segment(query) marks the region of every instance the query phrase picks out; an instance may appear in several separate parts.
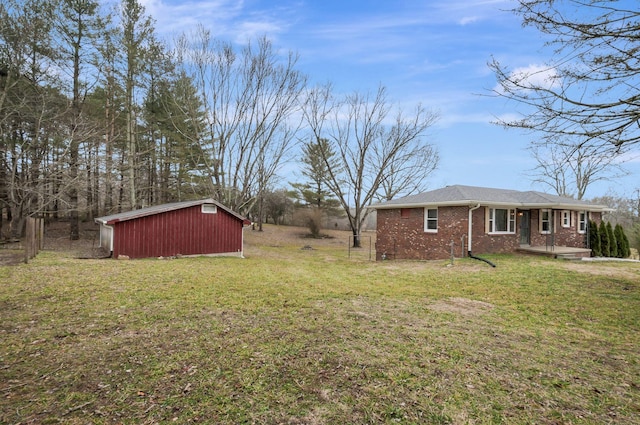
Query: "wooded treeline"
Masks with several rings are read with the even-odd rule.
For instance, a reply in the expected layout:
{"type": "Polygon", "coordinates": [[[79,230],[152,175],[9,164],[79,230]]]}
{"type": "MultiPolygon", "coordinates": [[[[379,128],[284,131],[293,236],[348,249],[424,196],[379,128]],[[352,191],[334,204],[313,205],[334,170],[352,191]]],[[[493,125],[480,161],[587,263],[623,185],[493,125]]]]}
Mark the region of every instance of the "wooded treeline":
{"type": "Polygon", "coordinates": [[[40,216],[71,219],[71,239],[78,238],[78,219],[192,197],[204,195],[203,147],[193,140],[205,120],[193,82],[177,68],[171,54],[154,35],[153,22],[135,0],[123,0],[113,20],[108,17],[115,11],[101,10],[98,2],[87,0],[40,1],[9,1],[0,6],[0,205],[3,209],[4,233],[16,237],[20,235],[25,217],[40,216]]]}
{"type": "MultiPolygon", "coordinates": [[[[80,220],[152,205],[211,196],[237,212],[262,219],[265,194],[274,190],[282,165],[291,158],[296,143],[317,143],[322,136],[317,125],[332,118],[309,108],[307,77],[297,69],[297,56],[293,53],[279,54],[267,38],[258,39],[240,48],[212,37],[204,27],[196,27],[168,45],[157,36],[152,19],[137,0],[124,0],[109,11],[93,0],[8,0],[0,5],[0,221],[0,233],[4,236],[19,237],[26,217],[33,216],[70,219],[70,237],[77,240],[80,220]]],[[[342,192],[333,193],[347,210],[355,204],[358,213],[351,221],[355,235],[367,214],[360,214],[366,204],[389,195],[390,173],[426,177],[437,165],[437,153],[421,137],[437,116],[418,107],[414,116],[393,116],[382,86],[372,101],[365,95],[334,98],[328,85],[323,88],[325,111],[332,110],[333,118],[345,113],[350,119],[326,138],[330,152],[342,152],[352,142],[361,156],[328,171],[322,185],[329,183],[342,192]],[[410,159],[428,168],[412,165],[402,166],[410,159]],[[371,179],[368,174],[372,168],[378,173],[371,179]],[[343,184],[359,184],[348,189],[343,184]]],[[[403,194],[424,188],[419,178],[407,178],[414,183],[403,194]]],[[[403,193],[402,187],[394,180],[393,193],[403,193]]]]}

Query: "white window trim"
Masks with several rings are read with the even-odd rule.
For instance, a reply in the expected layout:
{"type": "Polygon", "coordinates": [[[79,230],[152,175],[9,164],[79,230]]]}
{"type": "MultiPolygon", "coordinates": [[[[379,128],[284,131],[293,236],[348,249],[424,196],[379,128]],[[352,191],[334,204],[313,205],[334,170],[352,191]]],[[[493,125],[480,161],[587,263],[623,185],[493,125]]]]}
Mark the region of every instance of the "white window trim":
{"type": "Polygon", "coordinates": [[[539,212],[539,230],[540,234],[551,234],[552,222],[552,210],[550,209],[540,209],[539,212]],[[545,221],[548,222],[548,226],[549,230],[543,230],[543,215],[544,211],[548,213],[548,219],[545,221]]]}
{"type": "Polygon", "coordinates": [[[437,233],[438,231],[438,208],[431,208],[425,207],[424,210],[424,232],[427,233],[437,233]],[[428,228],[428,224],[429,220],[435,220],[436,225],[436,229],[430,229],[428,228]],[[430,210],[434,210],[436,211],[436,215],[435,219],[429,219],[428,214],[429,209],[430,210]]]}
{"type": "Polygon", "coordinates": [[[216,214],[217,212],[217,206],[214,204],[201,204],[201,212],[204,214],[216,214]]]}
{"type": "Polygon", "coordinates": [[[516,209],[507,207],[488,207],[487,214],[487,233],[490,234],[500,235],[501,234],[516,234],[516,209]],[[498,209],[507,211],[507,231],[495,231],[495,211],[498,209]]]}
{"type": "Polygon", "coordinates": [[[577,220],[578,221],[577,228],[578,233],[583,234],[585,235],[588,224],[588,215],[587,211],[580,211],[576,214],[578,215],[577,220]],[[581,220],[580,217],[583,213],[584,215],[584,220],[581,220]],[[583,228],[581,230],[581,228],[582,223],[583,224],[583,228]]]}
{"type": "Polygon", "coordinates": [[[564,228],[570,228],[571,226],[571,221],[572,215],[570,210],[562,210],[561,215],[561,226],[564,228]],[[564,221],[568,221],[567,223],[564,221]]]}

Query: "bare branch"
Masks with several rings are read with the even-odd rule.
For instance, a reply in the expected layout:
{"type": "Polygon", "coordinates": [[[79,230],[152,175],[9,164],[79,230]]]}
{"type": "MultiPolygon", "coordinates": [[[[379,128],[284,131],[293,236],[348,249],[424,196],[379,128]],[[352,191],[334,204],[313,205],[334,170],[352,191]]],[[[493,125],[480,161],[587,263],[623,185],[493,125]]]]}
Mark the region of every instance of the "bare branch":
{"type": "Polygon", "coordinates": [[[547,65],[538,71],[551,77],[547,79],[524,73],[511,71],[494,59],[489,65],[496,75],[499,85],[494,94],[514,101],[523,106],[520,119],[497,121],[504,127],[530,130],[560,138],[578,138],[594,145],[619,148],[638,144],[640,140],[640,51],[640,10],[625,9],[612,2],[597,0],[569,0],[559,1],[537,0],[521,0],[514,13],[522,17],[524,26],[532,26],[552,37],[548,44],[555,47],[555,53],[547,65]]]}

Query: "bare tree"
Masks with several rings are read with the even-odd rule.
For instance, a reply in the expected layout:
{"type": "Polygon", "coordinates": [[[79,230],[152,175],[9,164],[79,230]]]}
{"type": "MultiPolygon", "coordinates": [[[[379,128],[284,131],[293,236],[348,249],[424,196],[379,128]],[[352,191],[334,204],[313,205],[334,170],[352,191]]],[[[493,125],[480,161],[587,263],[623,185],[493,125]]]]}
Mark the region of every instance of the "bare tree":
{"type": "Polygon", "coordinates": [[[617,156],[612,156],[605,152],[600,145],[595,145],[563,143],[558,141],[548,143],[532,144],[529,149],[538,165],[531,171],[535,181],[546,185],[553,189],[558,195],[582,199],[590,185],[596,182],[621,177],[627,173],[622,167],[617,156]]]}
{"type": "Polygon", "coordinates": [[[566,138],[579,139],[583,144],[595,146],[602,155],[616,155],[626,148],[636,145],[640,140],[640,57],[640,9],[607,0],[519,0],[514,13],[521,17],[525,26],[532,26],[553,38],[548,44],[554,47],[554,56],[545,66],[527,71],[510,70],[495,60],[490,64],[498,79],[499,89],[494,90],[497,95],[513,100],[525,107],[520,119],[499,121],[504,126],[531,130],[555,137],[559,140],[566,138]]]}
{"type": "Polygon", "coordinates": [[[288,215],[290,216],[293,212],[294,206],[293,201],[289,198],[286,189],[278,189],[276,190],[268,190],[264,195],[264,206],[265,222],[268,222],[268,218],[271,217],[275,225],[284,224],[285,221],[288,215]]]}
{"type": "Polygon", "coordinates": [[[298,111],[300,95],[306,84],[306,76],[295,69],[298,56],[290,52],[283,59],[277,55],[270,41],[265,38],[249,44],[238,54],[230,44],[212,39],[208,31],[200,26],[192,41],[183,36],[178,45],[178,57],[197,87],[205,113],[206,125],[194,136],[207,156],[201,159],[206,165],[212,185],[211,192],[221,201],[234,210],[246,213],[252,208],[266,188],[270,186],[280,165],[291,151],[290,146],[295,140],[298,125],[294,119],[294,112],[298,111]]]}
{"type": "MultiPolygon", "coordinates": [[[[428,186],[428,178],[437,168],[439,161],[439,154],[433,145],[429,144],[425,144],[415,147],[410,145],[404,146],[398,151],[398,154],[389,161],[389,170],[381,181],[381,186],[380,191],[377,195],[378,199],[386,201],[402,196],[406,196],[425,191],[428,186]]],[[[427,126],[431,126],[438,116],[433,113],[425,119],[432,120],[427,126]]],[[[402,126],[399,122],[396,128],[401,128],[402,126]]]]}
{"type": "Polygon", "coordinates": [[[413,184],[408,175],[418,176],[423,180],[430,172],[416,172],[420,166],[420,162],[412,162],[417,157],[422,158],[426,167],[432,171],[437,163],[436,150],[424,141],[425,132],[437,120],[437,114],[418,106],[412,114],[407,115],[402,111],[396,111],[394,117],[384,87],[379,87],[375,94],[351,94],[338,102],[334,101],[330,85],[310,90],[304,110],[304,116],[313,136],[319,139],[325,134],[330,143],[324,157],[328,172],[327,185],[339,200],[347,216],[354,238],[354,246],[360,246],[360,232],[369,212],[367,208],[375,199],[380,199],[413,190],[413,184]],[[331,162],[329,152],[336,152],[337,165],[331,162]],[[430,152],[431,156],[425,157],[430,152]]]}
{"type": "Polygon", "coordinates": [[[59,82],[51,71],[58,54],[53,47],[52,22],[54,3],[36,0],[28,2],[10,1],[0,4],[0,202],[10,220],[10,233],[13,238],[21,235],[26,217],[44,212],[53,198],[60,199],[59,193],[51,193],[51,188],[61,180],[61,153],[68,129],[60,125],[68,104],[61,92],[59,82]]]}
{"type": "Polygon", "coordinates": [[[298,130],[298,127],[291,127],[284,123],[276,129],[277,133],[266,135],[267,139],[262,142],[256,156],[257,167],[255,171],[257,179],[257,193],[254,198],[258,205],[258,218],[259,230],[263,231],[263,222],[265,218],[264,203],[265,195],[277,178],[277,173],[281,165],[286,162],[290,154],[290,150],[294,137],[298,130]]]}

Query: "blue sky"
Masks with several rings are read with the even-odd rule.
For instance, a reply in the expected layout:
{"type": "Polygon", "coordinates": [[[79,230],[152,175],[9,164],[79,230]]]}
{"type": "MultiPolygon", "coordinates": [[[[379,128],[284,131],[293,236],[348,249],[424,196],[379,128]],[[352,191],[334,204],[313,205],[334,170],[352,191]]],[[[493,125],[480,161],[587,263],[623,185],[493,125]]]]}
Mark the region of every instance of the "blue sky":
{"type": "MultiPolygon", "coordinates": [[[[491,123],[496,117],[512,115],[518,106],[488,95],[497,82],[487,65],[493,56],[512,70],[540,66],[550,57],[541,34],[530,28],[523,28],[518,17],[508,11],[514,5],[513,1],[497,0],[400,0],[396,1],[360,0],[243,0],[143,0],[146,10],[156,21],[156,31],[169,40],[199,23],[209,28],[216,37],[240,44],[264,35],[273,41],[276,48],[300,54],[299,69],[308,74],[312,85],[332,82],[336,93],[374,92],[380,84],[388,88],[389,100],[408,111],[419,103],[440,113],[440,119],[430,132],[430,140],[439,150],[441,161],[429,184],[431,189],[453,184],[473,185],[521,190],[550,190],[533,183],[527,174],[536,164],[525,149],[535,135],[504,129],[491,123]]],[[[631,198],[640,186],[640,158],[635,158],[624,166],[632,173],[624,178],[592,185],[586,194],[587,198],[613,193],[631,198]]]]}

